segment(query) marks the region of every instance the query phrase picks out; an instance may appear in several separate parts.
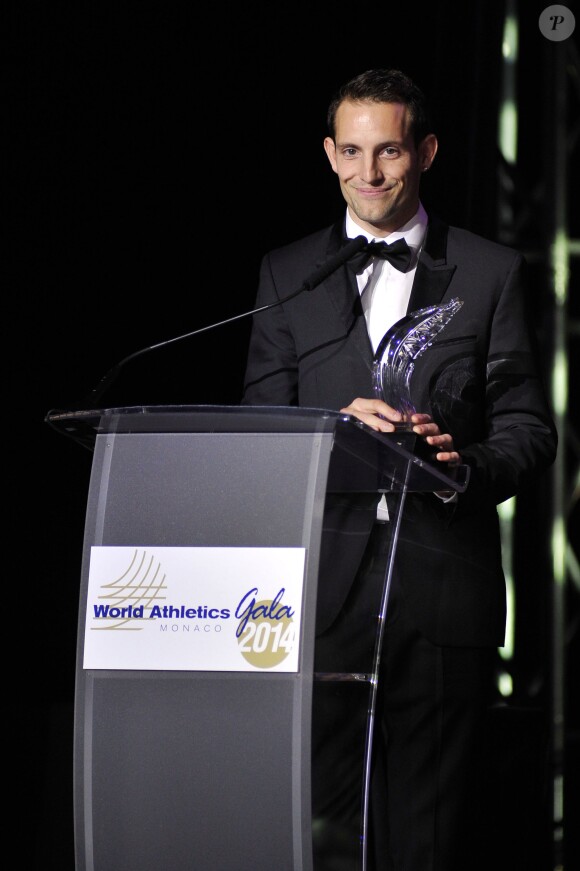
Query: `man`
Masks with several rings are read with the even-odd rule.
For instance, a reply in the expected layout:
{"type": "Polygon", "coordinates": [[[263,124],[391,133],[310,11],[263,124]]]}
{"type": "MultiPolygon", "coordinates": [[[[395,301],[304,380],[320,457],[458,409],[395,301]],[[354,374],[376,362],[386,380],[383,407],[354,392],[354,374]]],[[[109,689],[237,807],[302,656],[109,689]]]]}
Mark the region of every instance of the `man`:
{"type": "MultiPolygon", "coordinates": [[[[330,104],[325,150],[347,205],[346,214],[336,224],[268,254],[262,262],[257,306],[282,300],[350,237],[365,235],[369,241],[408,242],[410,259],[405,266],[376,258],[353,269],[346,265],[332,273],[317,289],[255,316],[249,350],[243,403],[257,405],[297,405],[342,411],[387,434],[401,416],[371,392],[373,352],[389,327],[407,313],[459,297],[464,305],[421,360],[413,373],[414,431],[431,449],[444,470],[459,462],[470,466],[470,482],[465,493],[440,492],[408,495],[404,510],[382,654],[380,719],[375,728],[375,765],[371,811],[374,844],[370,854],[377,868],[398,871],[446,871],[473,866],[473,849],[465,817],[480,737],[490,690],[495,648],[505,641],[505,594],[496,506],[548,466],[555,457],[556,436],[535,361],[534,342],[526,311],[524,261],[519,253],[447,224],[423,209],[419,193],[421,176],[433,164],[438,144],[430,125],[422,92],[400,71],[371,69],[344,85],[330,104]]],[[[370,577],[385,571],[387,524],[377,496],[370,511],[356,505],[357,533],[350,536],[353,572],[321,570],[316,667],[324,671],[337,651],[357,642],[351,637],[364,608],[370,577]]],[[[327,741],[337,741],[333,753],[348,752],[348,727],[325,725],[327,741]]],[[[314,736],[315,749],[325,745],[314,736]]]]}

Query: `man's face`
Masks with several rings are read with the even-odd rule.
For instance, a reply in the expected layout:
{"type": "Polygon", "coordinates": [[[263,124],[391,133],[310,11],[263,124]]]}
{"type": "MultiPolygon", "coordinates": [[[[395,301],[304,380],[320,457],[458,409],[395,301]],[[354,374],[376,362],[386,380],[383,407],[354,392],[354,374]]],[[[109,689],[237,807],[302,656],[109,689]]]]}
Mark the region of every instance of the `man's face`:
{"type": "Polygon", "coordinates": [[[404,225],[416,213],[419,203],[420,174],[431,166],[437,149],[437,138],[431,133],[415,148],[406,107],[398,103],[354,102],[344,101],[336,111],[336,141],[329,137],[324,140],[324,146],[333,169],[338,175],[342,192],[352,218],[362,227],[375,235],[386,235],[404,225]]]}

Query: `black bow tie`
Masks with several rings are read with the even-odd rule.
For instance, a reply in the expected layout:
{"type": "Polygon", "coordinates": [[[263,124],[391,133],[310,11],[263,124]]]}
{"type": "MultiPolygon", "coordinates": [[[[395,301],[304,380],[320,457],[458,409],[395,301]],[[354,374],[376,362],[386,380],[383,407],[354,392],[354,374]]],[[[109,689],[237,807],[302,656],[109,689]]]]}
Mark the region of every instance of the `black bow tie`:
{"type": "Polygon", "coordinates": [[[359,252],[352,257],[348,262],[349,267],[353,269],[355,273],[359,273],[363,271],[370,262],[373,257],[377,257],[389,261],[394,267],[403,272],[406,272],[410,265],[412,258],[412,251],[403,237],[390,245],[385,242],[379,242],[371,241],[359,252]]]}

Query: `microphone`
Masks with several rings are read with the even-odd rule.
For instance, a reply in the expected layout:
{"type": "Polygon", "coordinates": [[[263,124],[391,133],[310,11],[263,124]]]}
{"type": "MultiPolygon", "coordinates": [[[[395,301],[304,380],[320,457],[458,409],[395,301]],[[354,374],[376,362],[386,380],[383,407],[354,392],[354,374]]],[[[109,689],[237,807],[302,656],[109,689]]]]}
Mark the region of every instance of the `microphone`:
{"type": "Polygon", "coordinates": [[[337,253],[326,261],[304,281],[299,291],[306,290],[311,291],[319,284],[356,254],[365,248],[370,244],[364,236],[360,235],[350,241],[345,245],[341,247],[337,253]]]}
{"type": "Polygon", "coordinates": [[[141,349],[125,357],[107,372],[85,400],[84,407],[95,408],[101,397],[116,379],[123,367],[132,360],[149,352],[202,333],[231,323],[237,320],[257,314],[287,302],[305,291],[311,291],[357,253],[369,244],[365,236],[360,235],[350,241],[339,249],[337,253],[328,259],[305,279],[300,287],[285,297],[274,302],[242,313],[173,338],[152,345],[141,349]]]}

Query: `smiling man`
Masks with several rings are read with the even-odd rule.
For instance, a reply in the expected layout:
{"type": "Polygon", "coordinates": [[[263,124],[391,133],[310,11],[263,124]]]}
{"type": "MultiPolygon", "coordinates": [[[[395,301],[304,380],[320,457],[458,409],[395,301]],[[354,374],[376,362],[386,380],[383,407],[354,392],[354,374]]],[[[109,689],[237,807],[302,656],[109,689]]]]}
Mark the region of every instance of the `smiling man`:
{"type": "MultiPolygon", "coordinates": [[[[388,328],[407,313],[459,297],[464,304],[413,372],[414,432],[429,445],[437,464],[468,464],[471,478],[465,493],[411,493],[406,498],[387,613],[379,682],[379,717],[376,724],[370,822],[369,868],[378,871],[451,871],[475,867],[473,800],[480,790],[476,768],[492,686],[496,648],[505,642],[505,590],[496,506],[548,467],[555,457],[556,435],[539,372],[526,304],[524,259],[518,252],[446,223],[424,209],[420,199],[420,177],[433,163],[438,147],[421,90],[400,70],[368,70],[342,86],[330,104],[324,147],[346,202],[346,212],[331,226],[267,254],[262,261],[257,307],[281,301],[352,236],[394,245],[401,255],[392,261],[376,257],[340,267],[316,289],[254,316],[246,373],[243,404],[326,408],[350,414],[374,429],[391,433],[401,415],[372,393],[373,354],[388,328]]],[[[371,500],[353,498],[327,536],[320,563],[315,671],[330,672],[377,633],[376,588],[384,579],[388,548],[388,507],[373,494],[371,500]]],[[[317,871],[335,866],[345,848],[341,833],[359,810],[348,760],[356,765],[349,708],[334,707],[332,716],[315,706],[313,721],[314,816],[335,815],[335,859],[328,845],[315,866],[317,871]]]]}
{"type": "Polygon", "coordinates": [[[375,236],[386,236],[406,223],[416,214],[419,204],[420,175],[431,166],[437,150],[437,139],[433,133],[427,134],[417,143],[413,134],[413,123],[406,105],[402,103],[366,102],[345,99],[337,108],[333,120],[334,136],[325,137],[324,146],[332,167],[339,177],[341,190],[352,218],[360,227],[375,236]]]}

